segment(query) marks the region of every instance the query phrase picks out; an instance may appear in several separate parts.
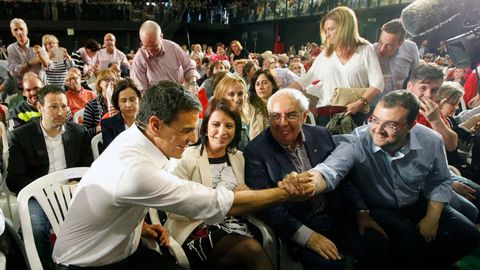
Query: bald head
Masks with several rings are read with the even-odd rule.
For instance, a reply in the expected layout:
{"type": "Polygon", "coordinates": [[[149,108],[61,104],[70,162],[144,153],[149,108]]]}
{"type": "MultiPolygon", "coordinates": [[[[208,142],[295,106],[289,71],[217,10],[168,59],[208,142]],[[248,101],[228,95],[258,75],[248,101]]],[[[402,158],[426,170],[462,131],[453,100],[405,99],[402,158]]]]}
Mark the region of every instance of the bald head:
{"type": "Polygon", "coordinates": [[[160,26],[156,22],[148,20],[143,23],[140,29],[139,33],[143,48],[151,55],[156,56],[159,54],[162,49],[162,35],[160,26]]]}
{"type": "Polygon", "coordinates": [[[114,35],[111,33],[107,33],[104,37],[104,45],[107,50],[107,51],[112,52],[115,48],[116,43],[116,39],[114,35]]]}
{"type": "Polygon", "coordinates": [[[26,99],[27,103],[31,104],[29,105],[35,106],[37,101],[37,94],[38,92],[44,85],[38,76],[38,75],[32,72],[26,72],[24,76],[22,81],[23,89],[23,95],[26,99]]]}

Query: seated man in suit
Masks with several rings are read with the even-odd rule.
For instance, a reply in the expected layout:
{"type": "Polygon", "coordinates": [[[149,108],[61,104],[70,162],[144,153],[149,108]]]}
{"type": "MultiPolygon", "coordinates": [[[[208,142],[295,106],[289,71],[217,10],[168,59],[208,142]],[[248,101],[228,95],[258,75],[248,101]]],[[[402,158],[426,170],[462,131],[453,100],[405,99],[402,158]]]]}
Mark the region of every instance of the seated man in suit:
{"type": "MultiPolygon", "coordinates": [[[[281,89],[269,98],[267,106],[270,117],[270,126],[254,139],[244,150],[245,164],[245,180],[248,186],[253,189],[264,189],[274,187],[289,173],[309,170],[329,156],[335,147],[333,140],[328,130],[320,126],[304,125],[307,116],[308,100],[300,91],[293,89],[281,89]]],[[[338,269],[340,256],[333,230],[332,218],[327,212],[325,206],[325,199],[323,195],[304,202],[287,202],[271,207],[259,212],[259,217],[280,237],[288,244],[290,254],[304,265],[304,269],[338,269]]]]}
{"type": "MultiPolygon", "coordinates": [[[[413,93],[403,90],[394,90],[382,97],[369,120],[369,125],[358,127],[352,134],[335,137],[340,143],[331,155],[323,162],[304,175],[317,182],[317,192],[334,189],[350,170],[352,174],[352,182],[361,194],[369,210],[362,213],[364,223],[377,222],[386,232],[388,237],[377,237],[375,242],[365,246],[364,253],[373,252],[378,259],[375,269],[447,269],[452,264],[479,246],[480,242],[480,233],[473,223],[448,205],[453,192],[451,186],[453,178],[447,165],[444,143],[440,135],[425,126],[416,124],[420,103],[413,93]],[[382,249],[375,248],[379,246],[386,247],[382,249]]],[[[278,186],[288,184],[288,179],[278,186]]]]}
{"type": "MultiPolygon", "coordinates": [[[[80,125],[70,122],[66,122],[68,109],[66,96],[61,88],[54,86],[45,86],[38,92],[38,110],[42,116],[34,119],[28,123],[12,131],[9,152],[8,176],[6,180],[8,188],[13,192],[18,194],[22,189],[36,179],[49,173],[67,168],[89,166],[93,160],[89,139],[85,129],[80,125]]],[[[44,269],[53,269],[54,267],[51,257],[52,248],[49,239],[50,224],[37,201],[33,199],[29,201],[29,205],[36,245],[40,255],[44,269]]]]}

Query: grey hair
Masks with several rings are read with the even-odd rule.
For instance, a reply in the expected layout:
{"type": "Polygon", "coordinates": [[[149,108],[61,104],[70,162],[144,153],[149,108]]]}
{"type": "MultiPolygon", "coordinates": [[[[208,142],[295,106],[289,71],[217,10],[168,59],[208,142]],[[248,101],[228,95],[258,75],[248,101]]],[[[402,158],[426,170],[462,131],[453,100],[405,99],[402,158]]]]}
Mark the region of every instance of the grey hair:
{"type": "Polygon", "coordinates": [[[299,105],[300,108],[302,113],[307,111],[309,107],[309,101],[302,92],[296,89],[290,88],[283,88],[274,93],[268,100],[267,103],[267,109],[269,113],[271,112],[273,104],[273,100],[278,96],[282,95],[286,95],[288,96],[299,105]]]}
{"type": "Polygon", "coordinates": [[[161,34],[161,28],[159,24],[151,20],[146,20],[141,26],[139,32],[140,37],[142,34],[143,33],[147,34],[148,33],[156,33],[159,37],[161,34]]]}
{"type": "Polygon", "coordinates": [[[15,24],[19,24],[23,26],[28,33],[28,28],[24,20],[20,18],[15,18],[10,21],[10,29],[12,29],[12,28],[15,24]]]}

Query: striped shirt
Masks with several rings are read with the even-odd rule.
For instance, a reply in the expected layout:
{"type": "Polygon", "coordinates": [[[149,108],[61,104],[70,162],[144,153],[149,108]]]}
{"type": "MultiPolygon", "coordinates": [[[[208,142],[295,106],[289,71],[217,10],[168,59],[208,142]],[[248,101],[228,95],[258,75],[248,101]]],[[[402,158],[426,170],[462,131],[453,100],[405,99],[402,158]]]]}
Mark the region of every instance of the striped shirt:
{"type": "Polygon", "coordinates": [[[104,102],[102,94],[98,94],[96,98],[91,100],[86,104],[85,109],[83,122],[83,126],[87,129],[88,137],[93,138],[96,134],[96,128],[104,114],[108,113],[108,109],[106,103],[104,102]]]}
{"type": "Polygon", "coordinates": [[[49,66],[45,69],[46,77],[46,83],[49,85],[53,85],[57,86],[62,87],[62,90],[65,84],[65,80],[69,68],[72,67],[72,63],[66,60],[65,61],[57,63],[51,61],[49,62],[49,66]]]}

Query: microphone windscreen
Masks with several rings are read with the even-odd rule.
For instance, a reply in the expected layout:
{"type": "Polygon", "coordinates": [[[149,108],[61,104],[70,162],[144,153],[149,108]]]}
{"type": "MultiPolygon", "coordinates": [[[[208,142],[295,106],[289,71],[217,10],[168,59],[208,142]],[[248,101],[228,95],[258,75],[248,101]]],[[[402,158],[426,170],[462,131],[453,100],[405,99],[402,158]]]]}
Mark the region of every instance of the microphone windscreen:
{"type": "Polygon", "coordinates": [[[422,35],[437,29],[446,23],[452,20],[461,14],[462,4],[465,0],[417,0],[402,10],[401,17],[406,31],[414,37],[422,35]]]}

